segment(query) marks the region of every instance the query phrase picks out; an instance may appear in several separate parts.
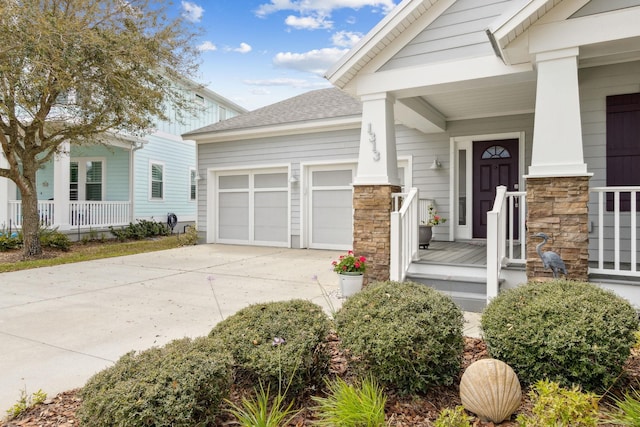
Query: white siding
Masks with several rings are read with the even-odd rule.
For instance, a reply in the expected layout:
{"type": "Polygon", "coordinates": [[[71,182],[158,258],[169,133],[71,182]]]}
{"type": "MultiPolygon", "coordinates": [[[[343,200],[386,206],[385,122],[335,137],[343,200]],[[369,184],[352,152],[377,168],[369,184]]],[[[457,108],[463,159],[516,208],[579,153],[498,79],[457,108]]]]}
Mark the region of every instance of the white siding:
{"type": "Polygon", "coordinates": [[[474,57],[493,54],[493,50],[485,31],[494,20],[510,7],[513,0],[458,0],[448,9],[384,65],[380,70],[388,70],[461,58],[474,57]]]}

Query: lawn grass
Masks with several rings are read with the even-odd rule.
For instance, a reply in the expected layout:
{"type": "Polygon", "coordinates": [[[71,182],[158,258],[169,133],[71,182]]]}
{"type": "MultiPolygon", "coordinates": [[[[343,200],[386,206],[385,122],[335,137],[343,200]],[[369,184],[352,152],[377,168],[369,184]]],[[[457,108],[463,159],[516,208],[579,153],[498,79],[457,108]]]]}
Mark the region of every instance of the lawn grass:
{"type": "Polygon", "coordinates": [[[73,244],[71,250],[66,252],[60,251],[51,252],[50,250],[45,249],[47,257],[36,259],[3,262],[0,257],[0,273],[66,264],[105,258],[108,258],[176,248],[184,245],[184,241],[182,241],[175,235],[172,236],[161,237],[145,240],[121,242],[113,241],[83,243],[79,242],[73,244]]]}

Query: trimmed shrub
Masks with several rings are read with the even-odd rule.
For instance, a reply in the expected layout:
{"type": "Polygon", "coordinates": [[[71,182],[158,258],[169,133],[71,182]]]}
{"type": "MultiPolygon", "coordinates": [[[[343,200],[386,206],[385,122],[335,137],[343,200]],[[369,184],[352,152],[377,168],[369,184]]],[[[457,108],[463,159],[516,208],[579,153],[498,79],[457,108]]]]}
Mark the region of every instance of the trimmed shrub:
{"type": "Polygon", "coordinates": [[[60,232],[55,229],[51,229],[41,228],[39,232],[39,236],[40,242],[43,247],[55,248],[60,249],[64,251],[68,251],[71,247],[72,243],[66,234],[60,232]]]}
{"type": "Polygon", "coordinates": [[[255,304],[241,310],[216,325],[210,333],[210,337],[221,340],[234,357],[235,380],[254,385],[260,383],[272,391],[287,392],[294,396],[302,392],[306,386],[320,385],[322,376],[327,373],[329,356],[323,342],[330,330],[330,321],[320,306],[305,300],[286,301],[255,304]]]}
{"type": "Polygon", "coordinates": [[[566,387],[578,384],[587,390],[596,390],[610,385],[619,375],[635,341],[634,333],[638,327],[635,311],[627,301],[592,284],[559,280],[541,283],[532,283],[503,292],[489,304],[482,316],[481,325],[490,355],[507,363],[515,370],[521,381],[530,384],[543,379],[548,379],[566,387]]]}
{"type": "Polygon", "coordinates": [[[117,229],[113,227],[109,227],[110,231],[120,242],[128,239],[137,240],[159,236],[167,236],[171,234],[171,229],[164,223],[140,219],[137,223],[130,223],[128,226],[117,229]]]}
{"type": "Polygon", "coordinates": [[[463,347],[462,327],[463,319],[461,311],[450,298],[425,285],[408,282],[383,282],[372,284],[345,301],[335,317],[337,332],[342,341],[342,346],[353,356],[350,365],[363,375],[369,373],[384,385],[395,387],[404,392],[424,391],[433,386],[452,384],[460,370],[463,347]]]}
{"type": "Polygon", "coordinates": [[[175,340],[161,348],[153,348],[139,353],[131,352],[121,357],[115,365],[100,372],[91,378],[81,391],[83,401],[78,413],[82,425],[99,427],[122,426],[188,426],[212,424],[221,402],[228,394],[231,383],[231,358],[220,344],[208,338],[175,340]]]}

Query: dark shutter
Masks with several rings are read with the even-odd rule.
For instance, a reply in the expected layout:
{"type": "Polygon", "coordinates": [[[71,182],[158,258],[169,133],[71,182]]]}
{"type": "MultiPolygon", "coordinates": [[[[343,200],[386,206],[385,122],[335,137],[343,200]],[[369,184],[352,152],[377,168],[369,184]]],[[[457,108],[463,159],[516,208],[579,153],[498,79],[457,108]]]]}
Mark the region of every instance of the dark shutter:
{"type": "MultiPolygon", "coordinates": [[[[621,186],[640,185],[640,93],[611,96],[607,96],[607,121],[606,126],[607,130],[606,151],[607,158],[606,169],[607,186],[621,186]]],[[[630,211],[630,194],[622,193],[620,197],[620,211],[630,211]]],[[[613,211],[613,193],[607,193],[607,211],[613,211]]],[[[636,201],[640,207],[640,196],[636,201]]]]}

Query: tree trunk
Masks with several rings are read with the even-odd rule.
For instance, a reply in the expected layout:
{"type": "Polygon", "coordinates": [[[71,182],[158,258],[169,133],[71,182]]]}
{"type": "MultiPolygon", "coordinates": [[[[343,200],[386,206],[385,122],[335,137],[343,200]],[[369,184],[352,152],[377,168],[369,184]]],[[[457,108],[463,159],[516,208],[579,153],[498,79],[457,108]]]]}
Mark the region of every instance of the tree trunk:
{"type": "Polygon", "coordinates": [[[32,258],[42,254],[42,248],[40,242],[39,235],[40,221],[39,217],[37,192],[35,189],[35,172],[32,180],[27,177],[32,188],[25,191],[21,189],[22,199],[22,211],[23,257],[26,258],[32,258]]]}

